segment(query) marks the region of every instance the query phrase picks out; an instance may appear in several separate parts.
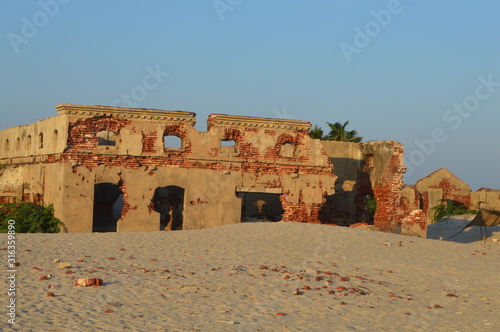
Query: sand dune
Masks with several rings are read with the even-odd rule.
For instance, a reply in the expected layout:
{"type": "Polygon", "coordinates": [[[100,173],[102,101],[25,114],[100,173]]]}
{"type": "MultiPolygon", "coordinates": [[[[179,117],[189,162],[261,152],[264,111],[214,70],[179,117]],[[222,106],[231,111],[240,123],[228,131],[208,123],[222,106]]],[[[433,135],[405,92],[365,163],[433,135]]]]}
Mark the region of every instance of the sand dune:
{"type": "MultiPolygon", "coordinates": [[[[248,223],[194,231],[92,234],[17,234],[17,258],[20,263],[17,275],[17,323],[11,328],[4,313],[0,329],[18,331],[496,331],[500,330],[499,292],[500,288],[500,244],[492,240],[499,233],[493,233],[487,241],[460,243],[417,238],[363,230],[312,224],[280,223],[248,223]],[[104,287],[74,288],[73,279],[86,277],[103,278],[104,287]],[[56,259],[73,265],[68,269],[58,268],[56,259]],[[51,292],[56,296],[48,297],[46,292],[51,292]],[[38,280],[45,275],[48,280],[38,280]]],[[[6,247],[6,235],[2,235],[1,248],[6,247]]]]}

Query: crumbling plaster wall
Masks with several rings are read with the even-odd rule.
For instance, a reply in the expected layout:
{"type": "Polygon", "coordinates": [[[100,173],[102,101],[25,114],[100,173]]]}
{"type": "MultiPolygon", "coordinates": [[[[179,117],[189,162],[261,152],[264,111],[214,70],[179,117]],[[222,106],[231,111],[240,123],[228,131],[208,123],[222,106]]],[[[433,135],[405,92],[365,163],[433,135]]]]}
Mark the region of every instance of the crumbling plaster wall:
{"type": "Polygon", "coordinates": [[[370,155],[374,157],[373,164],[374,165],[372,179],[373,193],[376,200],[377,209],[374,218],[374,225],[379,229],[383,231],[396,231],[398,225],[398,221],[396,207],[396,202],[403,184],[403,176],[406,170],[404,163],[404,149],[402,144],[394,141],[387,141],[383,142],[372,142],[362,143],[363,155],[370,155]]]}
{"type": "Polygon", "coordinates": [[[405,171],[403,163],[403,147],[400,143],[391,141],[383,142],[352,143],[348,142],[321,141],[323,146],[335,168],[335,172],[338,177],[335,195],[331,196],[330,203],[334,206],[327,211],[332,213],[327,216],[332,220],[346,224],[353,224],[359,222],[372,223],[378,228],[384,230],[395,230],[397,222],[396,200],[403,184],[402,177],[405,171]],[[370,221],[366,201],[366,196],[373,196],[376,200],[377,209],[372,222],[370,221]]]}
{"type": "Polygon", "coordinates": [[[448,199],[462,204],[469,208],[471,204],[471,191],[470,187],[448,170],[443,168],[432,173],[426,177],[416,182],[414,187],[420,198],[420,207],[426,215],[428,220],[431,221],[434,216],[434,210],[431,209],[437,205],[441,204],[441,200],[448,199]]]}
{"type": "Polygon", "coordinates": [[[4,167],[0,167],[0,203],[10,203],[22,199],[23,191],[23,167],[4,167]]]}
{"type": "Polygon", "coordinates": [[[483,188],[471,193],[471,204],[472,208],[476,209],[480,207],[485,209],[494,210],[500,211],[500,190],[496,190],[488,188],[483,188]]]}
{"type": "Polygon", "coordinates": [[[402,220],[408,212],[417,209],[421,209],[425,215],[428,223],[432,222],[434,215],[432,208],[440,204],[442,200],[447,199],[451,200],[456,204],[461,204],[472,210],[478,209],[479,207],[489,209],[500,210],[500,191],[487,188],[482,188],[474,192],[472,192],[469,186],[450,171],[446,169],[440,169],[417,181],[416,185],[404,187],[400,194],[398,202],[398,214],[402,220]]]}
{"type": "Polygon", "coordinates": [[[63,164],[52,163],[30,164],[8,166],[0,170],[0,202],[17,202],[24,201],[38,204],[46,202],[54,205],[56,217],[63,217],[62,213],[64,205],[62,204],[63,164]]]}
{"type": "MultiPolygon", "coordinates": [[[[98,183],[110,183],[119,185],[124,194],[125,205],[122,211],[122,216],[117,225],[117,231],[156,231],[160,229],[160,215],[151,206],[155,191],[158,187],[175,186],[186,188],[184,203],[184,229],[194,229],[239,222],[239,211],[234,207],[238,206],[239,200],[235,195],[234,191],[228,191],[226,185],[230,185],[230,180],[223,173],[211,170],[175,168],[158,168],[153,171],[147,166],[134,169],[118,166],[111,166],[100,165],[93,169],[82,167],[74,167],[71,171],[67,172],[65,181],[67,193],[65,201],[69,204],[68,208],[82,208],[86,211],[92,211],[92,205],[94,194],[94,185],[98,183]]],[[[73,215],[67,215],[64,219],[70,231],[92,232],[92,214],[86,213],[84,220],[73,215]]],[[[233,183],[232,188],[236,188],[233,183]]]]}
{"type": "Polygon", "coordinates": [[[68,135],[68,123],[66,117],[61,115],[38,121],[29,125],[14,127],[0,131],[0,158],[26,157],[40,155],[56,154],[64,152],[68,135]]]}
{"type": "Polygon", "coordinates": [[[337,176],[335,187],[335,193],[327,198],[322,210],[322,221],[325,223],[335,223],[341,225],[347,225],[356,223],[356,212],[357,190],[358,174],[362,167],[362,155],[359,143],[320,141],[330,160],[334,166],[334,171],[337,176]]]}
{"type": "MultiPolygon", "coordinates": [[[[238,192],[280,193],[284,211],[283,220],[299,222],[318,222],[318,215],[324,196],[333,194],[335,178],[332,166],[320,143],[308,137],[309,123],[300,121],[217,115],[209,117],[207,132],[199,132],[194,127],[194,113],[62,104],[57,106],[59,116],[50,119],[57,123],[66,121],[67,135],[64,150],[53,150],[54,154],[24,158],[22,154],[0,157],[7,165],[8,173],[18,166],[23,176],[22,185],[19,180],[9,187],[3,180],[1,185],[11,191],[21,190],[24,201],[27,195],[39,197],[47,204],[53,203],[57,214],[70,232],[92,232],[94,186],[99,183],[112,183],[120,186],[124,194],[125,204],[117,231],[150,231],[159,229],[159,213],[150,207],[155,188],[173,185],[185,188],[184,213],[184,229],[201,228],[239,222],[241,217],[241,200],[236,196],[238,192]],[[99,145],[97,133],[104,130],[116,133],[116,145],[99,145]],[[178,148],[165,148],[164,137],[169,135],[180,137],[183,144],[178,148]],[[233,139],[236,144],[234,148],[222,147],[220,141],[225,139],[233,139]]],[[[30,126],[39,127],[38,123],[30,126]]]]}
{"type": "Polygon", "coordinates": [[[420,208],[420,198],[418,193],[415,189],[413,185],[405,185],[401,190],[398,197],[396,204],[398,220],[402,220],[412,211],[420,208]]]}

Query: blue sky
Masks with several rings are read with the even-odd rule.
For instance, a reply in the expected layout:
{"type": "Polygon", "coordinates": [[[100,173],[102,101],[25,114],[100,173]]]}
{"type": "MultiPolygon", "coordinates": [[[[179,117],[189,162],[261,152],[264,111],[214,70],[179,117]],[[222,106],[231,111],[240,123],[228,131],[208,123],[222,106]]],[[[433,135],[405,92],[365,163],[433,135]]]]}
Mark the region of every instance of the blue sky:
{"type": "Polygon", "coordinates": [[[197,0],[188,1],[70,0],[14,1],[0,0],[0,89],[1,129],[31,123],[56,114],[54,106],[61,103],[126,106],[132,104],[138,107],[197,112],[198,128],[205,131],[207,115],[213,113],[286,118],[310,121],[327,129],[325,122],[350,121],[349,129],[356,129],[365,140],[394,140],[403,143],[409,171],[404,180],[408,185],[442,167],[447,168],[475,189],[482,187],[500,188],[500,132],[497,128],[500,121],[500,2],[492,0],[432,1],[417,0],[359,1],[197,0]],[[121,95],[132,96],[125,102],[121,95]]]}

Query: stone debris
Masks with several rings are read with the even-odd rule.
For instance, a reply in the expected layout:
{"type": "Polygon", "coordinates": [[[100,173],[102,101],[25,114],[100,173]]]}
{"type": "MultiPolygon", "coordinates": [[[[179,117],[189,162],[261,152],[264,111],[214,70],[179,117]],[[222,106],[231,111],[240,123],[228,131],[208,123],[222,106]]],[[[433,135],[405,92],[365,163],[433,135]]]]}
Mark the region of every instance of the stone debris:
{"type": "Polygon", "coordinates": [[[116,301],[114,301],[106,303],[108,306],[117,307],[121,307],[122,305],[122,304],[116,301]]]}
{"type": "Polygon", "coordinates": [[[229,325],[233,325],[238,324],[237,322],[233,321],[220,321],[221,323],[229,325]]]}
{"type": "Polygon", "coordinates": [[[94,278],[79,278],[81,279],[76,279],[75,282],[76,287],[82,287],[99,286],[103,285],[103,281],[102,279],[94,278]]]}
{"type": "Polygon", "coordinates": [[[71,263],[67,262],[59,262],[57,266],[57,268],[62,269],[67,269],[71,268],[71,263]]]}

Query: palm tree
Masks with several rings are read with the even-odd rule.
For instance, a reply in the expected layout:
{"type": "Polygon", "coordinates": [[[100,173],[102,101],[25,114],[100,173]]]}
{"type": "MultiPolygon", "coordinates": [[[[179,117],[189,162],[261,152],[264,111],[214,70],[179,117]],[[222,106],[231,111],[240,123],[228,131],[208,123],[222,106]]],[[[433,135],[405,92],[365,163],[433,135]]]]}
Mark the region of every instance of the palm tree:
{"type": "Polygon", "coordinates": [[[333,124],[328,122],[327,123],[331,129],[329,133],[324,139],[329,140],[337,141],[352,142],[362,142],[362,137],[358,135],[356,130],[347,131],[346,128],[349,122],[348,120],[343,124],[337,122],[333,124]]]}
{"type": "Polygon", "coordinates": [[[324,139],[324,133],[322,129],[318,126],[316,124],[309,132],[309,136],[314,139],[324,139]]]}

